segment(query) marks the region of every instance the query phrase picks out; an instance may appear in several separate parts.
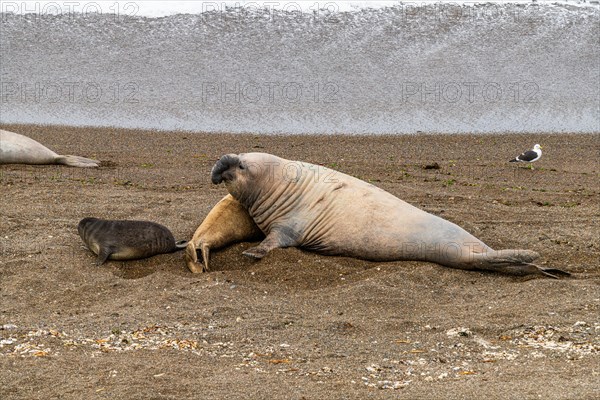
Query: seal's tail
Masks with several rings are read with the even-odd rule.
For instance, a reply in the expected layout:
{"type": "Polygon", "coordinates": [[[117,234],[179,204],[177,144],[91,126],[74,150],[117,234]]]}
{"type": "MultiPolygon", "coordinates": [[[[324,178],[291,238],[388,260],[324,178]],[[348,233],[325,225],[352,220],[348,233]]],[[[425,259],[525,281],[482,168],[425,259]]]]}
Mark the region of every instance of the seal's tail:
{"type": "Polygon", "coordinates": [[[98,167],[100,163],[99,161],[83,157],[71,155],[61,155],[56,159],[56,163],[76,167],[98,167]]]}
{"type": "Polygon", "coordinates": [[[570,275],[570,273],[557,269],[543,268],[531,263],[540,256],[537,252],[529,250],[490,250],[486,252],[477,254],[473,254],[472,266],[475,268],[496,271],[516,275],[525,275],[534,274],[543,275],[557,279],[559,275],[566,276],[570,275]]]}

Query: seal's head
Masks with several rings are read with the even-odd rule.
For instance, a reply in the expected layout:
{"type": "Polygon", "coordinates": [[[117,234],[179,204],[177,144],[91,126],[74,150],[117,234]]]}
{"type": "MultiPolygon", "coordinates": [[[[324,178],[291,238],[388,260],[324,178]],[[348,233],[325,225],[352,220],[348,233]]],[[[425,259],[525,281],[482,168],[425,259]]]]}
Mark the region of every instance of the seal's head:
{"type": "Polygon", "coordinates": [[[84,233],[87,226],[93,223],[99,219],[91,217],[86,217],[81,220],[78,225],[78,232],[83,239],[83,237],[84,233]]]}
{"type": "Polygon", "coordinates": [[[211,173],[211,179],[214,184],[219,184],[224,181],[227,184],[234,180],[237,180],[239,172],[243,172],[246,167],[242,161],[240,160],[240,156],[235,154],[228,154],[222,156],[216,163],[213,167],[211,173]]]}
{"type": "Polygon", "coordinates": [[[214,184],[219,184],[224,182],[229,192],[239,201],[247,205],[247,201],[251,201],[256,198],[259,192],[270,184],[275,176],[273,167],[281,164],[282,159],[272,155],[264,153],[242,153],[240,154],[228,154],[221,157],[212,168],[211,179],[214,184]]]}

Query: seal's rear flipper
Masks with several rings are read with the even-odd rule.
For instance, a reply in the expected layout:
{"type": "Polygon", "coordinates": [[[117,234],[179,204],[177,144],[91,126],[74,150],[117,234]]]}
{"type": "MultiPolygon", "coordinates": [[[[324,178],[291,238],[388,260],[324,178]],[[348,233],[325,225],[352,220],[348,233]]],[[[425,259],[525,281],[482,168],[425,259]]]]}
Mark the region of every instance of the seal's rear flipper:
{"type": "MultiPolygon", "coordinates": [[[[198,262],[198,256],[196,247],[191,240],[186,246],[185,255],[186,264],[189,270],[193,273],[199,273],[208,271],[208,258],[204,259],[205,264],[198,262]]],[[[204,244],[201,246],[205,246],[204,244]]]]}
{"type": "Polygon", "coordinates": [[[61,155],[56,159],[56,163],[75,167],[99,167],[100,161],[95,160],[83,157],[71,155],[67,155],[63,156],[61,155]]]}
{"type": "MultiPolygon", "coordinates": [[[[569,276],[570,273],[558,269],[546,268],[542,268],[531,262],[538,258],[539,254],[533,251],[527,250],[502,250],[500,251],[489,251],[485,253],[472,255],[473,259],[469,266],[479,269],[495,271],[516,275],[542,275],[557,279],[561,276],[569,276]]],[[[460,266],[454,266],[460,268],[460,266]]]]}
{"type": "Polygon", "coordinates": [[[547,268],[542,268],[538,267],[542,274],[551,277],[555,279],[559,279],[561,277],[566,277],[571,276],[571,273],[559,269],[547,268]]]}
{"type": "Polygon", "coordinates": [[[181,250],[186,248],[187,247],[189,242],[184,240],[180,240],[175,243],[176,249],[175,247],[175,251],[181,250]]]}
{"type": "MultiPolygon", "coordinates": [[[[546,268],[542,268],[534,264],[530,263],[524,263],[520,264],[508,265],[500,266],[496,269],[499,271],[515,275],[543,275],[554,279],[558,279],[561,277],[570,276],[571,274],[565,271],[558,269],[546,268]]],[[[485,268],[488,269],[493,269],[491,268],[485,268]]]]}
{"type": "Polygon", "coordinates": [[[209,270],[209,266],[210,248],[206,243],[202,243],[201,248],[202,255],[203,261],[203,266],[204,264],[202,271],[204,272],[208,272],[209,270]]]}

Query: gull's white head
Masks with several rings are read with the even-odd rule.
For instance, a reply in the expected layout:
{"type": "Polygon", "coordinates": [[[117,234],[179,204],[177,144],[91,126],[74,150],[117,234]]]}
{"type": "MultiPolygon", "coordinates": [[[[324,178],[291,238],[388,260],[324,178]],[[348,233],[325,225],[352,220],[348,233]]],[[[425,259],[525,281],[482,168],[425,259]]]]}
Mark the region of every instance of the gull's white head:
{"type": "Polygon", "coordinates": [[[541,150],[542,148],[539,144],[535,144],[534,146],[534,150],[541,150]]]}

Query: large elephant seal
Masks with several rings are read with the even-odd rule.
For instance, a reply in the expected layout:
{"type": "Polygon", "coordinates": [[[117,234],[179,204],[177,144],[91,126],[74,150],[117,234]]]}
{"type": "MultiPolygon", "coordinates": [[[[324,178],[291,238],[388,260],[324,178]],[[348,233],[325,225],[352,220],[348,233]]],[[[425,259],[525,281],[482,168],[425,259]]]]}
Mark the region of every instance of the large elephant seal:
{"type": "Polygon", "coordinates": [[[245,208],[236,200],[231,195],[227,195],[215,205],[195,232],[192,239],[187,245],[185,255],[186,263],[189,269],[192,273],[209,272],[209,264],[210,250],[220,248],[230,244],[242,241],[251,241],[263,239],[264,235],[252,219],[245,208]],[[202,255],[202,264],[198,260],[197,250],[200,250],[202,255]]]}
{"type": "Polygon", "coordinates": [[[455,224],[419,209],[383,190],[361,180],[321,166],[288,160],[264,153],[226,154],[213,166],[211,177],[213,184],[224,182],[230,194],[242,204],[266,237],[258,246],[246,250],[243,254],[258,259],[263,258],[271,249],[296,246],[323,254],[349,256],[373,261],[418,260],[434,262],[449,267],[469,270],[479,269],[518,274],[541,274],[554,277],[563,271],[540,268],[530,262],[539,257],[538,253],[528,250],[507,250],[495,251],[478,239],[455,224]]]}
{"type": "Polygon", "coordinates": [[[34,165],[47,164],[62,164],[77,167],[99,167],[99,161],[77,156],[69,155],[59,155],[36,141],[32,139],[22,135],[4,130],[0,130],[0,164],[30,164],[34,165]]]}
{"type": "Polygon", "coordinates": [[[101,266],[107,259],[116,260],[127,260],[143,258],[184,249],[187,245],[187,241],[180,241],[176,242],[170,230],[164,226],[150,221],[116,220],[106,220],[88,217],[81,220],[78,225],[78,231],[80,236],[89,249],[98,256],[96,264],[101,266]]]}

